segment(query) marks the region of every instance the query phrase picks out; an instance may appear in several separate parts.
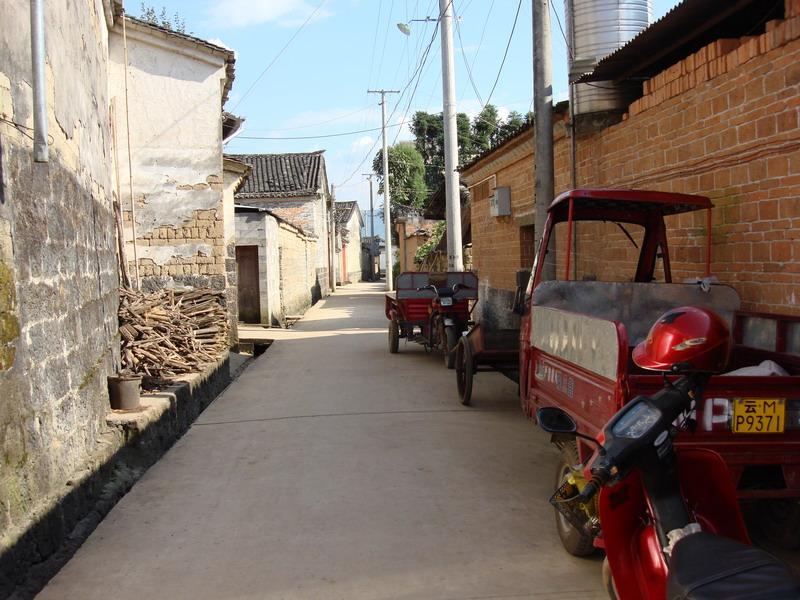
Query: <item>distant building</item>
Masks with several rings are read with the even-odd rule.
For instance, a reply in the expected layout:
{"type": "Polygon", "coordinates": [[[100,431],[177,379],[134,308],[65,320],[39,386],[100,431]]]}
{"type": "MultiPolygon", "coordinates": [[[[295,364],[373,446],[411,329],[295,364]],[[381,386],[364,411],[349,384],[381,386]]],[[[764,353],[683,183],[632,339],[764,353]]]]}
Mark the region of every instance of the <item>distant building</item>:
{"type": "Polygon", "coordinates": [[[330,225],[332,204],[323,151],[317,151],[312,153],[230,155],[230,157],[250,165],[252,169],[250,177],[236,193],[235,198],[238,204],[264,208],[316,239],[316,254],[313,261],[315,287],[313,302],[329,294],[333,283],[331,279],[330,225]]]}
{"type": "Polygon", "coordinates": [[[336,227],[337,269],[337,284],[343,284],[361,281],[364,268],[362,252],[362,238],[361,233],[364,223],[357,202],[353,201],[334,202],[334,219],[336,227]]]}

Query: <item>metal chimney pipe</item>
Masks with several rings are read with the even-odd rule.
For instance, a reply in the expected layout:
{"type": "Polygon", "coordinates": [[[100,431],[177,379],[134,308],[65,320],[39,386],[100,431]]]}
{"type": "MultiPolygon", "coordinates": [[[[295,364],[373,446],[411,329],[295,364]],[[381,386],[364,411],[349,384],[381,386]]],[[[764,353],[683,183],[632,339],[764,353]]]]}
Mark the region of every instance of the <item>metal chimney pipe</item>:
{"type": "Polygon", "coordinates": [[[44,26],[44,13],[43,0],[31,0],[30,10],[31,30],[31,49],[33,85],[34,154],[34,162],[48,162],[49,158],[48,137],[48,127],[46,103],[45,64],[46,56],[44,26]]]}

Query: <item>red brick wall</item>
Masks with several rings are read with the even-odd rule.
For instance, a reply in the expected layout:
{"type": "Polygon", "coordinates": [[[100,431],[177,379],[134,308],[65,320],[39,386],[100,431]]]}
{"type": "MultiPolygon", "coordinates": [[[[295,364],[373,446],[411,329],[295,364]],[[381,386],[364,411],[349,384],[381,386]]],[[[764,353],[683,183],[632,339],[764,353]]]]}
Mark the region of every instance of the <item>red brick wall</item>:
{"type": "MultiPolygon", "coordinates": [[[[764,35],[715,42],[648,81],[644,96],[632,104],[622,123],[578,140],[578,186],[649,189],[706,195],[713,200],[713,273],[738,289],[746,309],[800,314],[797,299],[800,295],[800,127],[800,0],[787,0],[787,19],[768,23],[764,35]]],[[[464,172],[470,183],[469,173],[484,175],[498,163],[497,185],[512,185],[513,216],[500,219],[488,217],[488,202],[472,200],[474,261],[480,276],[490,279],[493,287],[513,290],[513,271],[521,267],[516,260],[520,224],[533,210],[531,132],[521,141],[515,140],[464,172]],[[508,163],[510,154],[525,149],[525,155],[508,163]]],[[[674,281],[704,274],[705,214],[697,213],[669,218],[671,257],[674,281]]],[[[557,124],[555,135],[556,194],[570,188],[570,149],[561,124],[557,124]]],[[[623,234],[607,231],[598,241],[597,249],[617,246],[621,253],[623,234]]]]}
{"type": "Polygon", "coordinates": [[[523,139],[512,141],[502,151],[504,164],[489,177],[468,178],[471,194],[471,214],[473,270],[490,286],[498,289],[515,290],[516,271],[522,268],[530,268],[531,264],[522,262],[522,257],[530,243],[525,232],[521,232],[518,222],[519,215],[532,214],[533,207],[534,175],[531,157],[532,149],[530,136],[526,135],[523,139]],[[489,198],[495,187],[510,187],[512,216],[492,217],[489,211],[489,198]]]}

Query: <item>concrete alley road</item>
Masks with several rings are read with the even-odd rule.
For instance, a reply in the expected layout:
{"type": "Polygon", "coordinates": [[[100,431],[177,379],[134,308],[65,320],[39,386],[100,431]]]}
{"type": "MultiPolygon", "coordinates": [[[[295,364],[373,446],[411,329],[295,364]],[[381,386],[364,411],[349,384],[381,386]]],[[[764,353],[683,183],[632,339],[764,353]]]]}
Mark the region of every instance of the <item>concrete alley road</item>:
{"type": "Polygon", "coordinates": [[[453,371],[447,371],[440,356],[427,354],[421,346],[402,343],[399,355],[388,354],[381,283],[349,285],[309,311],[297,326],[254,362],[201,416],[188,433],[121,500],[72,559],[38,597],[44,600],[243,599],[417,599],[434,600],[603,599],[599,560],[572,559],[560,548],[549,504],[556,454],[543,434],[523,417],[516,396],[516,386],[493,372],[478,375],[471,408],[462,407],[457,400],[453,371]]]}

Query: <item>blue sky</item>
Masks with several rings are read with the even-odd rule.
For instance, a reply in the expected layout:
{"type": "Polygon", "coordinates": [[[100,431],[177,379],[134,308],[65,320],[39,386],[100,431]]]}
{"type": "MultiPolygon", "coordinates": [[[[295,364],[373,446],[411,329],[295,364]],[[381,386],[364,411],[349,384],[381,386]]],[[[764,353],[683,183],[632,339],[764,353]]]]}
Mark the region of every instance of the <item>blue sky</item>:
{"type": "MultiPolygon", "coordinates": [[[[300,152],[324,149],[330,182],[336,186],[336,200],[357,200],[362,208],[369,207],[369,186],[362,173],[369,173],[373,154],[380,148],[380,109],[377,96],[366,91],[377,88],[406,90],[399,105],[397,95],[387,96],[389,143],[412,138],[405,124],[416,110],[441,112],[441,57],[439,36],[433,42],[419,78],[410,83],[435,30],[435,23],[412,22],[410,36],[402,35],[395,24],[437,15],[438,0],[157,0],[150,2],[159,12],[163,5],[169,15],[177,13],[186,21],[187,32],[236,50],[236,81],[225,109],[247,118],[243,132],[226,146],[226,153],[267,153],[300,152]],[[315,139],[286,139],[334,134],[338,136],[315,139]]],[[[475,116],[498,80],[490,101],[504,113],[513,109],[525,114],[532,106],[531,0],[454,0],[453,5],[459,20],[454,36],[458,111],[475,116]],[[507,44],[509,52],[501,72],[500,67],[507,44]],[[518,7],[519,13],[512,38],[511,33],[518,7]]],[[[558,101],[567,97],[566,49],[557,18],[552,18],[554,97],[558,101]]],[[[653,0],[653,16],[656,20],[677,4],[677,0],[653,0]]],[[[136,17],[140,12],[140,2],[126,1],[128,12],[136,17]]],[[[563,25],[563,2],[555,0],[554,5],[563,25]]],[[[383,201],[376,195],[376,206],[383,201]]]]}

